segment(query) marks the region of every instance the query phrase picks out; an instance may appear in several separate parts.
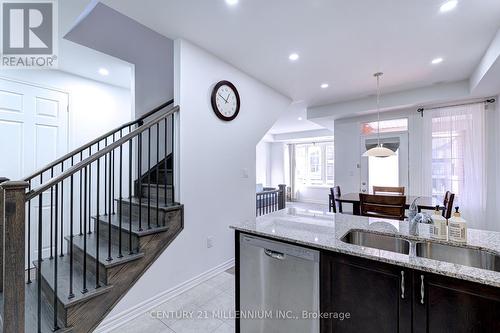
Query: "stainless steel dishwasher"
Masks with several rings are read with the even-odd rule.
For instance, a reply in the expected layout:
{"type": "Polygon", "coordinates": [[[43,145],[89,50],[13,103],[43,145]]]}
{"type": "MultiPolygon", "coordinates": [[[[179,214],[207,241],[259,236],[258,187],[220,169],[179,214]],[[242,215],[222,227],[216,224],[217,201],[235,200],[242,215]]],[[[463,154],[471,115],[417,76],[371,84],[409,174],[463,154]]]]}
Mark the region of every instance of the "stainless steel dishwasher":
{"type": "Polygon", "coordinates": [[[251,236],[240,234],[240,325],[241,333],[319,333],[319,252],[301,247],[251,236]]]}

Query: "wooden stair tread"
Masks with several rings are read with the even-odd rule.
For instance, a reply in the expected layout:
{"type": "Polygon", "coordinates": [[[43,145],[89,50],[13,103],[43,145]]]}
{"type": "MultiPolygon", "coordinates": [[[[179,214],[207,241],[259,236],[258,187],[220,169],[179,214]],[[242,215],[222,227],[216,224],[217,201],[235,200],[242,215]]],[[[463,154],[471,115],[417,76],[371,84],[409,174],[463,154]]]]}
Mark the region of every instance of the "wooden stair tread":
{"type": "MultiPolygon", "coordinates": [[[[161,200],[160,200],[159,204],[160,204],[157,208],[156,203],[156,200],[152,199],[150,203],[151,204],[151,208],[155,209],[158,208],[158,209],[166,211],[176,210],[182,208],[183,205],[175,202],[173,203],[169,203],[165,204],[165,202],[161,200]]],[[[148,201],[147,197],[142,197],[142,200],[140,200],[136,197],[131,197],[133,198],[127,198],[117,199],[115,200],[120,200],[123,202],[130,203],[130,202],[136,205],[140,204],[147,209],[148,205],[148,201]]]]}
{"type": "MultiPolygon", "coordinates": [[[[129,254],[128,245],[128,239],[123,238],[122,257],[118,257],[119,253],[119,247],[112,243],[111,246],[111,254],[112,260],[108,261],[108,240],[101,236],[99,242],[99,263],[102,264],[105,268],[109,268],[132,261],[140,259],[145,255],[142,253],[137,253],[129,254]]],[[[84,246],[84,238],[86,238],[87,246],[87,254],[95,260],[96,256],[96,250],[97,234],[94,232],[86,235],[75,235],[73,238],[73,244],[83,252],[84,246]]],[[[70,237],[66,235],[65,239],[69,241],[70,237]]],[[[126,225],[128,226],[128,221],[126,225]]]]}
{"type": "MultiPolygon", "coordinates": [[[[102,282],[100,287],[96,289],[96,278],[88,269],[86,273],[86,286],[88,291],[86,293],[82,293],[83,289],[83,269],[82,265],[74,260],[73,263],[73,289],[74,297],[70,299],[69,296],[70,272],[70,264],[69,255],[67,254],[62,257],[57,256],[58,270],[58,285],[57,296],[59,300],[65,308],[69,307],[107,292],[113,287],[111,286],[105,286],[102,282]]],[[[51,289],[54,290],[54,273],[55,259],[50,259],[46,258],[41,263],[41,274],[51,289]]],[[[37,260],[33,263],[38,269],[39,265],[37,260]]]]}
{"type": "MultiPolygon", "coordinates": [[[[31,284],[25,284],[25,332],[37,332],[37,322],[38,318],[37,309],[38,300],[37,287],[37,281],[33,280],[31,284]]],[[[41,333],[53,333],[53,311],[51,306],[42,292],[41,297],[41,333]]],[[[54,333],[61,333],[72,332],[72,328],[63,328],[60,320],[57,325],[61,328],[54,333]]],[[[0,314],[3,314],[3,293],[0,293],[0,314]]],[[[3,333],[3,322],[0,316],[0,333],[3,333]]]]}
{"type": "MultiPolygon", "coordinates": [[[[157,187],[164,190],[165,189],[165,185],[163,184],[158,184],[151,182],[150,184],[146,182],[147,183],[142,182],[141,185],[142,187],[146,187],[151,186],[151,188],[155,188],[157,187]]],[[[167,185],[167,189],[172,189],[173,187],[174,186],[170,185],[171,184],[167,185]]]]}
{"type": "MultiPolygon", "coordinates": [[[[168,231],[169,227],[161,225],[158,227],[155,223],[151,223],[151,227],[149,230],[147,223],[142,222],[141,226],[143,230],[140,230],[139,225],[138,219],[132,218],[132,234],[138,237],[149,235],[156,233],[168,231]]],[[[119,228],[119,214],[111,214],[111,222],[114,232],[118,232],[119,228]]],[[[128,216],[122,216],[122,230],[128,233],[130,220],[128,216]]],[[[109,215],[100,215],[99,219],[102,223],[109,224],[109,215]]],[[[128,240],[124,239],[124,244],[128,244],[128,240]]],[[[97,217],[93,217],[93,219],[97,219],[97,217]]],[[[146,207],[147,210],[147,204],[146,207]]]]}

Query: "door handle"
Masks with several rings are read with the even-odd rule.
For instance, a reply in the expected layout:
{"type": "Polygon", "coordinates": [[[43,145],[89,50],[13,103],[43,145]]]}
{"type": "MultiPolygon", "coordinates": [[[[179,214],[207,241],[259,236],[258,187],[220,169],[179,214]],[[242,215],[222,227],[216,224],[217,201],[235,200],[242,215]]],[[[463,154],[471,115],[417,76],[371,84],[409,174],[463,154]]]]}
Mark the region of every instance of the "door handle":
{"type": "Polygon", "coordinates": [[[274,259],[280,260],[284,260],[285,259],[285,255],[286,254],[275,251],[274,251],[267,249],[265,249],[264,252],[266,255],[274,259]]]}
{"type": "Polygon", "coordinates": [[[405,297],[405,284],[404,271],[401,271],[401,298],[404,299],[405,297]]]}
{"type": "Polygon", "coordinates": [[[421,286],[420,290],[421,296],[421,301],[420,299],[421,304],[424,304],[424,289],[425,291],[424,286],[424,275],[421,275],[421,286]]]}

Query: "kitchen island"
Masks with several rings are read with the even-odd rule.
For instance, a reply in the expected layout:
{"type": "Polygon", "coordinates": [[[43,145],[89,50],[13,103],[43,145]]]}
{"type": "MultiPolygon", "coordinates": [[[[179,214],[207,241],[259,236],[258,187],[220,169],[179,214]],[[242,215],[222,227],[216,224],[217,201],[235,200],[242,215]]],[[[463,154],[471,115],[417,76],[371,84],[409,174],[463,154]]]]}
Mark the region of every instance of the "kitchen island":
{"type": "Polygon", "coordinates": [[[240,237],[244,235],[319,251],[319,309],[321,314],[349,313],[350,319],[320,318],[319,332],[332,332],[500,332],[500,233],[468,229],[468,244],[458,244],[430,239],[429,225],[418,225],[418,235],[410,235],[407,222],[288,208],[287,209],[236,225],[230,226],[236,231],[237,310],[245,309],[245,304],[240,304],[240,293],[246,286],[240,283],[240,237]]]}

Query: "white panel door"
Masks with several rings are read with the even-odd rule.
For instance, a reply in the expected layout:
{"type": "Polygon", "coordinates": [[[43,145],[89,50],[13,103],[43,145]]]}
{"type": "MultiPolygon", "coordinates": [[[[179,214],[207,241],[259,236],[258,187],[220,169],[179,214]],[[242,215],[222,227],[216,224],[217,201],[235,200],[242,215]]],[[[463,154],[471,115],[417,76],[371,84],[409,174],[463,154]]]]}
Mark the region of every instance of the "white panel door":
{"type": "Polygon", "coordinates": [[[4,79],[0,79],[0,143],[0,154],[1,158],[0,165],[0,176],[6,177],[13,180],[18,180],[23,178],[62,155],[66,153],[68,144],[68,95],[62,92],[37,86],[4,79]]]}
{"type": "MultiPolygon", "coordinates": [[[[67,152],[68,144],[68,95],[62,92],[29,84],[4,79],[0,79],[0,176],[15,180],[23,179],[67,152]]],[[[38,223],[38,199],[36,198],[30,202],[30,243],[26,265],[37,257],[37,244],[36,239],[38,223]]],[[[44,223],[51,221],[51,193],[48,191],[43,194],[42,209],[42,216],[44,223]]],[[[43,256],[46,257],[50,247],[50,232],[48,228],[43,229],[43,256]]],[[[41,182],[38,178],[33,181],[32,185],[35,189],[41,182]]],[[[44,176],[44,182],[51,177],[48,171],[44,176]]],[[[54,170],[57,175],[60,170],[54,170]]]]}

